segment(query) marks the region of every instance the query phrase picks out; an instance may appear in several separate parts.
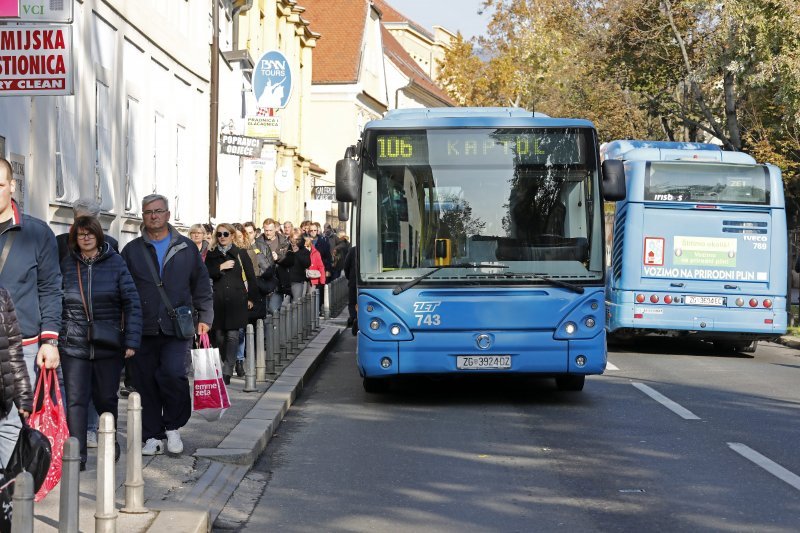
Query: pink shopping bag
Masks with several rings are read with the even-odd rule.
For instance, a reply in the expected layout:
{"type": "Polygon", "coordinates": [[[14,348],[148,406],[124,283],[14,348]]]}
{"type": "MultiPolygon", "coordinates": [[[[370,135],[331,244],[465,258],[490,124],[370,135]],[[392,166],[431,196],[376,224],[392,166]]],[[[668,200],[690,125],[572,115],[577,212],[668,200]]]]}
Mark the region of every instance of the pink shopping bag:
{"type": "Polygon", "coordinates": [[[222,367],[218,348],[211,348],[208,335],[204,334],[200,336],[199,348],[191,350],[194,373],[193,410],[209,421],[217,421],[230,406],[230,402],[225,384],[223,380],[222,367]]]}
{"type": "Polygon", "coordinates": [[[34,411],[30,416],[28,422],[29,426],[43,433],[50,441],[52,454],[49,468],[45,479],[35,496],[34,501],[39,502],[59,483],[62,473],[62,460],[64,444],[70,436],[65,412],[55,369],[41,368],[38,377],[34,397],[34,411]],[[54,390],[56,399],[54,404],[51,393],[51,385],[54,390]]]}

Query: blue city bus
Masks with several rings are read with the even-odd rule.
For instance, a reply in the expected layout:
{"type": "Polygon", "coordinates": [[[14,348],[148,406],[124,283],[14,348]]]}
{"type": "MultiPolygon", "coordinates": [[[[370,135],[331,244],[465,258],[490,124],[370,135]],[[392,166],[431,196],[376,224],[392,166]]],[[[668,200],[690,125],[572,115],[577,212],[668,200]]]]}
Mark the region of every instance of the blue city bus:
{"type": "Polygon", "coordinates": [[[582,390],[586,375],[603,373],[606,363],[603,199],[620,200],[625,193],[621,162],[610,161],[601,168],[596,130],[588,120],[557,119],[519,109],[493,108],[443,108],[392,111],[365,126],[360,140],[337,165],[336,186],[337,200],[354,203],[358,257],[358,312],[357,365],[367,392],[382,392],[400,375],[446,375],[531,374],[552,376],[561,390],[582,390]]]}
{"type": "Polygon", "coordinates": [[[601,159],[623,161],[627,190],[626,198],[616,203],[610,271],[608,278],[608,330],[614,337],[627,338],[648,334],[690,335],[711,342],[722,351],[754,352],[758,340],[784,334],[787,326],[788,242],[781,171],[775,166],[757,163],[751,156],[740,152],[724,151],[714,144],[637,141],[610,142],[601,148],[601,159]]]}

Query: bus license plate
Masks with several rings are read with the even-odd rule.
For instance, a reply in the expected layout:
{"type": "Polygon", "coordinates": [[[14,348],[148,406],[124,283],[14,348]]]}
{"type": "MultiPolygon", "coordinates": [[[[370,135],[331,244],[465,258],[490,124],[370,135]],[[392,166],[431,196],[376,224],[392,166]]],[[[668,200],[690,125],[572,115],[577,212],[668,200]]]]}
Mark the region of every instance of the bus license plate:
{"type": "Polygon", "coordinates": [[[484,369],[511,369],[511,359],[510,355],[494,355],[492,356],[457,356],[457,368],[461,370],[484,369]]]}
{"type": "Polygon", "coordinates": [[[726,301],[724,297],[698,296],[694,296],[686,295],[685,298],[685,303],[689,305],[723,306],[726,305],[726,301]]]}

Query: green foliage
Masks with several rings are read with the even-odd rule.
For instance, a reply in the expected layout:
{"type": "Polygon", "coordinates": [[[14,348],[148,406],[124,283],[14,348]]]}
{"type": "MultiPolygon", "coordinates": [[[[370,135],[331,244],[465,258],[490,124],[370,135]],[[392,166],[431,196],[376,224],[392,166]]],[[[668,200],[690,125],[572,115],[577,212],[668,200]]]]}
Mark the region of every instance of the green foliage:
{"type": "Polygon", "coordinates": [[[778,165],[784,173],[790,205],[800,205],[800,85],[800,3],[796,0],[484,0],[484,8],[493,14],[485,37],[465,42],[460,35],[442,63],[443,85],[460,105],[515,105],[557,116],[577,116],[594,120],[603,141],[619,138],[641,138],[720,142],[728,148],[746,150],[759,160],[778,165]],[[485,59],[480,59],[474,50],[479,46],[485,59]]]}

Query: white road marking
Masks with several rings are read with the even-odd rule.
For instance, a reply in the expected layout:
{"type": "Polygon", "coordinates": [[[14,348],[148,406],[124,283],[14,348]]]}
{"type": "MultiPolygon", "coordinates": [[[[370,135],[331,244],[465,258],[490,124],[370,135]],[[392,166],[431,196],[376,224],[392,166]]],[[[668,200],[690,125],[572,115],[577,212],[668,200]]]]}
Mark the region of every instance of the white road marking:
{"type": "Polygon", "coordinates": [[[634,382],[632,385],[678,415],[687,420],[700,420],[700,418],[687,409],[648,386],[644,384],[634,382]]]}
{"type": "Polygon", "coordinates": [[[728,446],[733,450],[773,475],[790,485],[795,489],[800,490],[800,477],[790,471],[747,446],[741,443],[727,442],[728,446]]]}
{"type": "Polygon", "coordinates": [[[609,370],[616,371],[620,369],[617,366],[610,362],[607,362],[606,369],[609,370]]]}

